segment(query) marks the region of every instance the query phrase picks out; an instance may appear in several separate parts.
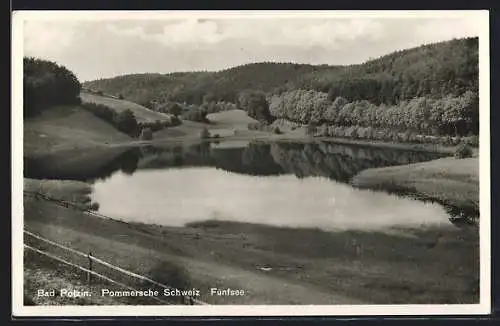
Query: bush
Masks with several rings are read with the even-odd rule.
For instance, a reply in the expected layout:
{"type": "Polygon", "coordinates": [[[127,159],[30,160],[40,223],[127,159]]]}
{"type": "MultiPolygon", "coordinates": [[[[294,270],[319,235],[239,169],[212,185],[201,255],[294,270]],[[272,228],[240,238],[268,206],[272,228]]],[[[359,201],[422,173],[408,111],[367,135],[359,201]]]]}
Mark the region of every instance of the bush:
{"type": "Polygon", "coordinates": [[[170,121],[170,125],[168,126],[176,126],[181,124],[181,121],[179,117],[175,116],[171,116],[170,121]]]}
{"type": "Polygon", "coordinates": [[[352,129],[350,129],[348,134],[349,138],[356,139],[358,139],[359,135],[358,136],[358,131],[356,127],[352,127],[352,129]]]}
{"type": "Polygon", "coordinates": [[[416,142],[418,143],[417,135],[414,131],[410,131],[408,134],[408,138],[409,142],[416,142]]]}
{"type": "Polygon", "coordinates": [[[357,132],[359,138],[363,139],[367,138],[367,135],[366,128],[360,127],[357,132]]]}
{"type": "Polygon", "coordinates": [[[93,202],[93,203],[89,205],[89,210],[96,211],[100,210],[99,209],[99,203],[95,202],[93,202]]]}
{"type": "Polygon", "coordinates": [[[411,136],[411,132],[409,131],[404,132],[401,136],[401,140],[403,143],[407,143],[410,142],[411,136]]]}
{"type": "Polygon", "coordinates": [[[315,123],[311,120],[308,124],[306,130],[306,134],[313,136],[315,135],[317,131],[317,127],[315,123]]]}
{"type": "Polygon", "coordinates": [[[444,137],[443,142],[446,145],[453,145],[453,139],[452,137],[448,135],[449,136],[444,137]]]}
{"type": "Polygon", "coordinates": [[[151,129],[149,128],[145,128],[141,130],[140,140],[152,140],[153,138],[153,133],[151,129]]]}
{"type": "Polygon", "coordinates": [[[276,134],[282,134],[282,133],[279,127],[276,126],[273,130],[273,133],[276,134]]]}
{"type": "Polygon", "coordinates": [[[456,159],[460,159],[472,157],[473,152],[470,146],[464,143],[463,143],[456,147],[454,156],[456,159]]]}
{"type": "Polygon", "coordinates": [[[192,108],[186,112],[182,115],[183,119],[198,122],[206,122],[208,121],[206,117],[207,113],[206,109],[200,108],[192,108]]]}
{"type": "Polygon", "coordinates": [[[202,139],[206,139],[210,138],[210,134],[207,128],[206,127],[204,128],[200,131],[200,138],[202,139]]]}
{"type": "Polygon", "coordinates": [[[214,133],[213,138],[217,139],[221,137],[220,136],[219,134],[215,134],[214,133]]]}
{"type": "Polygon", "coordinates": [[[257,130],[258,128],[258,123],[250,122],[252,123],[248,123],[247,128],[250,130],[257,130]]]}
{"type": "Polygon", "coordinates": [[[135,116],[131,110],[127,109],[119,113],[114,116],[114,124],[118,130],[123,132],[133,137],[137,137],[139,129],[139,125],[135,117],[135,116]]]}
{"type": "Polygon", "coordinates": [[[462,141],[460,137],[453,137],[452,140],[452,144],[455,146],[460,144],[461,142],[462,144],[462,141]]]}
{"type": "Polygon", "coordinates": [[[365,131],[365,134],[366,138],[370,139],[374,139],[375,137],[375,133],[373,127],[367,127],[365,131]]]}
{"type": "Polygon", "coordinates": [[[151,269],[148,276],[152,279],[162,284],[170,286],[175,289],[184,290],[191,286],[190,276],[188,272],[182,265],[170,262],[164,261],[160,261],[151,269]]]}
{"type": "Polygon", "coordinates": [[[466,139],[466,143],[470,146],[475,147],[479,147],[479,140],[478,136],[474,135],[472,136],[471,136],[466,139]]]}
{"type": "Polygon", "coordinates": [[[173,103],[168,109],[168,113],[169,113],[176,117],[182,114],[183,109],[182,108],[178,103],[173,103]]]}
{"type": "Polygon", "coordinates": [[[274,128],[264,123],[258,122],[252,122],[247,125],[247,128],[250,130],[256,130],[268,132],[274,132],[275,128],[276,128],[280,129],[277,126],[274,128]]]}

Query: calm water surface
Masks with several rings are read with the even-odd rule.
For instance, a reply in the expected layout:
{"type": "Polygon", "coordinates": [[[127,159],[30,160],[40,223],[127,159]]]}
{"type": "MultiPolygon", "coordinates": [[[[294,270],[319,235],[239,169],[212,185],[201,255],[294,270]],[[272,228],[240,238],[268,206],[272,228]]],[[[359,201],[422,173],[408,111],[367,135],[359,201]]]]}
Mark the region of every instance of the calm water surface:
{"type": "Polygon", "coordinates": [[[251,143],[244,146],[232,146],[228,143],[217,145],[204,144],[191,146],[147,147],[130,151],[112,163],[113,167],[106,167],[106,172],[94,181],[93,201],[99,202],[101,213],[128,221],[151,223],[170,226],[181,226],[187,223],[213,219],[293,227],[315,227],[327,230],[366,229],[419,228],[427,226],[452,226],[448,220],[449,216],[441,206],[399,197],[385,193],[353,188],[348,183],[349,179],[358,172],[367,168],[387,166],[430,160],[441,156],[436,154],[347,146],[328,143],[302,144],[288,143],[251,143]]]}

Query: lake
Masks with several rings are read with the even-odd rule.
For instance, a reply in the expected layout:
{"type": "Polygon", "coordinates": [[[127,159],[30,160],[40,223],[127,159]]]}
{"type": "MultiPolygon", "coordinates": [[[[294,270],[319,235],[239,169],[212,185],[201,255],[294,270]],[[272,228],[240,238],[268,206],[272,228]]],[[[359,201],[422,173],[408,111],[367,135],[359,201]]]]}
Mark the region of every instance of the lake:
{"type": "Polygon", "coordinates": [[[328,230],[360,229],[387,230],[441,226],[453,227],[444,208],[438,205],[400,197],[379,191],[362,190],[351,187],[348,182],[350,178],[360,171],[369,168],[411,163],[440,158],[443,154],[343,145],[325,142],[310,143],[276,142],[272,143],[256,142],[237,144],[228,142],[219,144],[173,145],[158,147],[147,146],[127,151],[114,159],[93,175],[79,177],[93,182],[92,200],[99,203],[99,211],[103,214],[129,221],[181,227],[187,223],[209,220],[220,220],[328,230]]]}

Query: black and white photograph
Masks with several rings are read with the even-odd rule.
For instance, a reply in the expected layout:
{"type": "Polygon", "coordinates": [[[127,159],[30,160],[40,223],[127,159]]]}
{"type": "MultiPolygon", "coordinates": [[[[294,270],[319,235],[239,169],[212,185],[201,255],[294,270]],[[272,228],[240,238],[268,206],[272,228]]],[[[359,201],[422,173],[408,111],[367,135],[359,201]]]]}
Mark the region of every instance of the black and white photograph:
{"type": "Polygon", "coordinates": [[[12,194],[13,309],[16,316],[81,316],[356,315],[483,314],[490,313],[489,11],[459,11],[19,11],[13,13],[12,194]]]}

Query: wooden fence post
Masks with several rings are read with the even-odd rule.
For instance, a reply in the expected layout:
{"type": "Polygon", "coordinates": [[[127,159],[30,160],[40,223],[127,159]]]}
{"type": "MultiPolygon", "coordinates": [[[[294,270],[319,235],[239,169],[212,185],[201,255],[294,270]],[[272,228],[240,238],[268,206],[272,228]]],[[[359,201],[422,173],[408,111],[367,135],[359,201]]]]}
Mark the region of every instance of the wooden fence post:
{"type": "MultiPolygon", "coordinates": [[[[88,267],[89,271],[93,271],[92,270],[92,260],[91,258],[92,254],[90,251],[88,254],[89,265],[89,269],[88,267]]],[[[91,273],[89,272],[87,274],[87,282],[89,286],[91,283],[91,273]]]]}

